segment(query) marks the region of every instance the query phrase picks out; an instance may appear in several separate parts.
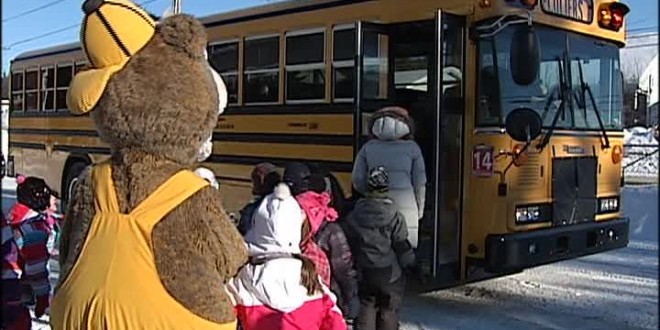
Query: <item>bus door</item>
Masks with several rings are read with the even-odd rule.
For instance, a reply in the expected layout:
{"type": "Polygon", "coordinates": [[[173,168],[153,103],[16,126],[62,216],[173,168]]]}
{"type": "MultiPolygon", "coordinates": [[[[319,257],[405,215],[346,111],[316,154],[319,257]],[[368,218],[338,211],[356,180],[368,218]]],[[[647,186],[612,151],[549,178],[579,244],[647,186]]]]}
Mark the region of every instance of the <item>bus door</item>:
{"type": "Polygon", "coordinates": [[[416,245],[418,261],[426,276],[448,276],[448,280],[454,279],[458,273],[461,193],[461,157],[463,114],[463,35],[464,21],[453,16],[439,13],[435,20],[399,23],[386,25],[366,22],[357,22],[357,52],[356,115],[354,121],[355,136],[359,138],[355,146],[355,153],[365,141],[368,133],[367,122],[372,112],[386,105],[398,105],[407,108],[416,125],[415,138],[424,155],[428,182],[425,212],[417,230],[416,245]]]}
{"type": "Polygon", "coordinates": [[[435,21],[435,48],[434,57],[436,61],[435,67],[440,69],[434,71],[433,84],[434,106],[437,114],[435,127],[434,150],[438,151],[432,169],[436,175],[433,182],[435,186],[429,196],[434,203],[431,207],[436,218],[434,232],[436,236],[434,249],[435,259],[433,275],[443,281],[455,281],[460,279],[460,254],[462,215],[462,171],[464,131],[465,89],[464,81],[465,69],[464,63],[465,53],[465,17],[453,15],[438,10],[435,21]]]}

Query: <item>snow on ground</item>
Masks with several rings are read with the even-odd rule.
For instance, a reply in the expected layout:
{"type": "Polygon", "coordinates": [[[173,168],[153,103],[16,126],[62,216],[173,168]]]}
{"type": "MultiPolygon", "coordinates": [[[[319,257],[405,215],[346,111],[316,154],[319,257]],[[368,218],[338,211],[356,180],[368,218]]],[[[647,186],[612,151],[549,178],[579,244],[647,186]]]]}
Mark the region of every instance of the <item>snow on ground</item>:
{"type": "Polygon", "coordinates": [[[638,127],[624,130],[624,145],[638,145],[633,147],[625,147],[623,163],[624,169],[624,174],[629,183],[634,181],[658,182],[658,174],[660,154],[658,150],[658,142],[654,136],[654,131],[652,128],[638,127]],[[650,147],[642,147],[642,145],[647,145],[650,147]]]}
{"type": "MultiPolygon", "coordinates": [[[[425,294],[406,297],[402,314],[402,330],[494,329],[658,329],[658,186],[628,186],[623,189],[622,201],[624,214],[631,218],[630,243],[627,248],[530,269],[519,274],[425,294]]],[[[32,329],[41,330],[49,329],[47,315],[40,320],[34,320],[32,329]]],[[[4,192],[2,200],[3,210],[7,210],[14,197],[11,192],[4,192]]],[[[51,282],[55,285],[58,275],[57,261],[51,260],[51,282]]]]}
{"type": "Polygon", "coordinates": [[[631,242],[627,248],[530,269],[515,275],[407,298],[403,312],[404,330],[485,329],[658,329],[659,324],[658,317],[658,186],[630,186],[624,188],[622,199],[624,214],[631,219],[630,238],[631,242]]]}

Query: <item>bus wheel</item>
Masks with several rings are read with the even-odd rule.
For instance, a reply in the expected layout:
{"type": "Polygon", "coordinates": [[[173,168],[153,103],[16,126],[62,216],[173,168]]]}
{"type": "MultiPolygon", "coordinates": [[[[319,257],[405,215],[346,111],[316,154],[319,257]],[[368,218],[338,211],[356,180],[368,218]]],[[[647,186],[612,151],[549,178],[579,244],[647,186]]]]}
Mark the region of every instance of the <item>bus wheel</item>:
{"type": "Polygon", "coordinates": [[[65,190],[62,195],[62,212],[66,213],[69,202],[72,198],[77,188],[77,185],[79,181],[79,175],[84,171],[88,164],[81,162],[76,162],[69,167],[66,178],[65,190]]]}

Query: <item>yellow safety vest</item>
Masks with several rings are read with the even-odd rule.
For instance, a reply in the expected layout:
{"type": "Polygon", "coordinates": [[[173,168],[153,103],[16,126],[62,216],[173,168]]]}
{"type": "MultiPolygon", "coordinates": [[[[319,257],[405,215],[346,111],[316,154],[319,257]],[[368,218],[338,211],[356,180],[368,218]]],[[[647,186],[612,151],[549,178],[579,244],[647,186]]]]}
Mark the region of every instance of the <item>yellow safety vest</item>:
{"type": "MultiPolygon", "coordinates": [[[[129,214],[120,213],[115,190],[111,175],[111,164],[107,162],[94,166],[92,171],[96,212],[78,260],[54,297],[51,306],[51,325],[54,330],[108,329],[113,330],[163,329],[190,330],[212,329],[225,330],[236,330],[236,322],[220,324],[206,320],[194,314],[169,295],[160,281],[155,263],[151,237],[154,226],[173,209],[209,183],[187,170],[178,172],[158,188],[129,214]]],[[[223,285],[223,283],[210,283],[210,285],[223,285]]]]}

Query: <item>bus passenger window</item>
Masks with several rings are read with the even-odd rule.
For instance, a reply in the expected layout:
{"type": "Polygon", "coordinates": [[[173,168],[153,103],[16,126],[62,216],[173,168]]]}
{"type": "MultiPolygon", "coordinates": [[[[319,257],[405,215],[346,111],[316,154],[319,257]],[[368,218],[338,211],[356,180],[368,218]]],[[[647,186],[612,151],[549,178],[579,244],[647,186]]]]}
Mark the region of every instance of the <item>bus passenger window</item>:
{"type": "Polygon", "coordinates": [[[355,30],[351,24],[350,27],[335,27],[333,34],[333,57],[332,62],[333,101],[352,101],[354,97],[354,89],[355,73],[354,69],[355,59],[355,49],[356,39],[355,30]]]}
{"type": "Polygon", "coordinates": [[[278,102],[279,94],[279,35],[274,36],[246,38],[244,45],[244,83],[243,96],[244,103],[274,103],[278,102]]]}
{"type": "Polygon", "coordinates": [[[302,32],[298,31],[287,33],[286,40],[286,101],[293,101],[310,100],[321,101],[325,99],[325,76],[326,72],[325,61],[325,29],[302,32]]]}
{"type": "Polygon", "coordinates": [[[31,71],[27,71],[25,75],[25,110],[30,111],[34,111],[38,110],[38,89],[39,85],[38,81],[39,71],[37,70],[33,70],[31,71]]]}
{"type": "Polygon", "coordinates": [[[209,61],[212,66],[221,76],[226,86],[228,95],[228,104],[238,104],[238,70],[239,44],[236,40],[230,42],[222,42],[210,45],[209,50],[209,61]]]}
{"type": "Polygon", "coordinates": [[[55,86],[55,67],[49,67],[47,68],[42,68],[41,73],[41,82],[40,89],[41,93],[39,110],[43,111],[50,111],[54,110],[55,86]]]}
{"type": "Polygon", "coordinates": [[[24,109],[23,76],[23,72],[16,72],[12,73],[11,88],[12,89],[11,106],[12,111],[23,111],[24,109]]]}
{"type": "Polygon", "coordinates": [[[73,73],[73,66],[69,65],[58,65],[57,70],[56,84],[55,103],[55,110],[67,110],[66,97],[67,92],[73,73]]]}

